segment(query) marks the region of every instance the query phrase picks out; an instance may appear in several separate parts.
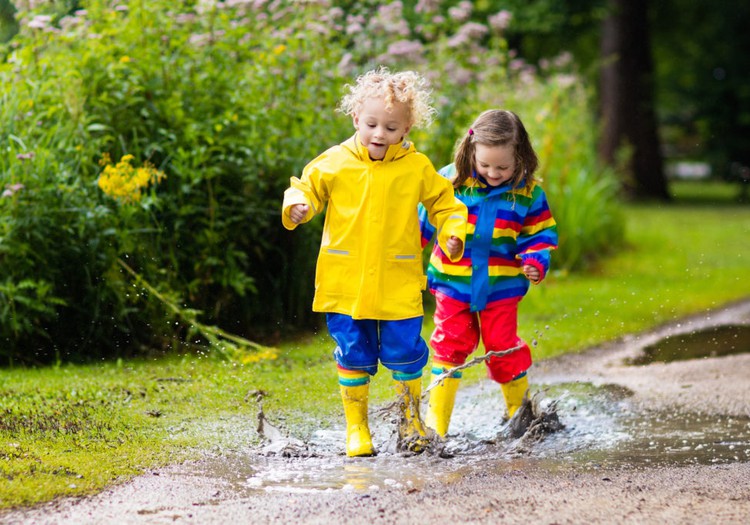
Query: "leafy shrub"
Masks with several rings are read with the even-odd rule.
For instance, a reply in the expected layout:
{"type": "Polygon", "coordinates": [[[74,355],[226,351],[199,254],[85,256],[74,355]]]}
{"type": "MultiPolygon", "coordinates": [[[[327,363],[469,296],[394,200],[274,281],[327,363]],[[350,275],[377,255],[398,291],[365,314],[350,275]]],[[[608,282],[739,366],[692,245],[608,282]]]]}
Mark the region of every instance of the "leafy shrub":
{"type": "Polygon", "coordinates": [[[573,91],[554,87],[551,75],[530,75],[528,66],[517,70],[501,33],[509,14],[479,21],[470,2],[460,2],[443,14],[429,1],[407,11],[401,3],[345,2],[333,7],[314,2],[204,1],[187,3],[92,0],[48,5],[46,14],[18,1],[20,32],[0,50],[0,182],[5,192],[0,200],[0,311],[9,313],[0,320],[1,356],[27,362],[117,357],[148,349],[217,342],[206,330],[212,324],[238,335],[269,340],[294,328],[313,325],[319,320],[309,309],[321,221],[289,234],[280,226],[279,203],[290,178],[322,150],[352,134],[351,121],[334,111],[347,81],[376,64],[417,69],[432,80],[439,115],[434,128],[414,131],[413,138],[438,167],[451,159],[453,144],[479,112],[493,105],[516,110],[528,125],[540,119],[531,131],[540,151],[553,207],[565,239],[559,260],[570,269],[612,241],[616,220],[600,221],[613,200],[606,177],[595,167],[587,100],[573,91]],[[149,172],[148,184],[121,185],[119,195],[108,178],[118,163],[132,176],[149,172]],[[557,99],[559,110],[544,117],[544,108],[557,99]]]}

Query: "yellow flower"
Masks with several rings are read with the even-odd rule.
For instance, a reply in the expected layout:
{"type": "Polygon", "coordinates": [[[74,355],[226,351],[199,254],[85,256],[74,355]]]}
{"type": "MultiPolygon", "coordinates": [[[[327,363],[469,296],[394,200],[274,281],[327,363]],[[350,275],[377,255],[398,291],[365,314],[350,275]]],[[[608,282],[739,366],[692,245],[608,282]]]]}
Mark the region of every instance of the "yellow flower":
{"type": "Polygon", "coordinates": [[[273,348],[269,348],[262,351],[244,355],[240,357],[240,362],[244,364],[248,364],[255,363],[266,360],[274,360],[278,358],[278,353],[277,349],[273,348]]]}
{"type": "Polygon", "coordinates": [[[127,63],[131,62],[131,58],[128,56],[122,56],[119,60],[120,63],[127,63]]]}
{"type": "Polygon", "coordinates": [[[98,180],[98,185],[105,194],[124,204],[133,203],[140,201],[143,191],[150,185],[158,184],[166,177],[164,173],[158,170],[148,162],[144,162],[143,167],[135,168],[130,164],[134,159],[133,155],[128,154],[123,156],[117,164],[113,165],[110,157],[105,152],[99,162],[104,168],[98,180]]]}
{"type": "Polygon", "coordinates": [[[273,50],[274,54],[279,55],[285,51],[286,50],[286,46],[282,44],[278,44],[280,45],[275,46],[273,50]]]}

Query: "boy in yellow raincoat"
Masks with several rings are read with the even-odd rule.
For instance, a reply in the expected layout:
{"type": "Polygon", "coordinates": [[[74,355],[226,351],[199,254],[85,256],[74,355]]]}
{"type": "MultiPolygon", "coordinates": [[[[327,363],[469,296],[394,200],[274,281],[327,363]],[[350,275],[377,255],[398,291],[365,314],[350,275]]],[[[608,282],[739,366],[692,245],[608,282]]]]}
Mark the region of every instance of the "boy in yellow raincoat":
{"type": "Polygon", "coordinates": [[[339,110],[352,117],[356,132],[354,136],[322,153],[304,168],[301,178],[293,177],[283,199],[282,223],[288,230],[310,220],[327,206],[324,228],[317,262],[313,310],[325,313],[329,332],[337,345],[334,351],[347,426],[346,449],[347,456],[369,456],[375,453],[369,429],[367,410],[370,377],[377,372],[379,362],[391,371],[401,403],[402,421],[399,426],[400,446],[419,453],[425,446],[425,432],[419,416],[422,371],[428,360],[429,350],[421,335],[423,316],[422,291],[427,286],[423,266],[418,204],[422,203],[437,231],[437,241],[452,260],[460,260],[463,253],[467,214],[466,206],[456,199],[450,182],[437,173],[429,159],[417,151],[406,135],[412,126],[430,123],[434,111],[429,102],[430,95],[421,76],[411,71],[395,73],[382,68],[361,75],[342,99],[339,110]]]}

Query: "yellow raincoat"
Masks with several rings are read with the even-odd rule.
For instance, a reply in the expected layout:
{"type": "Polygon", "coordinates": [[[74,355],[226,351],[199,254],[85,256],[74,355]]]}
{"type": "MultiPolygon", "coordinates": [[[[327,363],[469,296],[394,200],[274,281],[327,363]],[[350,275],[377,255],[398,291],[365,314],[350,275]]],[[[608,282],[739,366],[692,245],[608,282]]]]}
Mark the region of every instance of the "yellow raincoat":
{"type": "MultiPolygon", "coordinates": [[[[467,209],[455,196],[451,183],[436,172],[430,160],[407,141],[390,146],[382,161],[373,161],[356,134],[348,140],[327,150],[307,165],[300,178],[292,177],[290,187],[285,192],[282,210],[282,224],[290,230],[298,226],[291,221],[289,208],[296,204],[307,204],[311,209],[303,222],[307,222],[328,204],[316,271],[313,311],[346,314],[355,319],[400,320],[424,315],[421,291],[427,286],[423,267],[418,203],[422,203],[428,212],[430,221],[437,227],[437,241],[447,254],[446,241],[453,235],[465,241],[467,209]]],[[[459,261],[463,254],[458,254],[452,261],[459,261]]]]}

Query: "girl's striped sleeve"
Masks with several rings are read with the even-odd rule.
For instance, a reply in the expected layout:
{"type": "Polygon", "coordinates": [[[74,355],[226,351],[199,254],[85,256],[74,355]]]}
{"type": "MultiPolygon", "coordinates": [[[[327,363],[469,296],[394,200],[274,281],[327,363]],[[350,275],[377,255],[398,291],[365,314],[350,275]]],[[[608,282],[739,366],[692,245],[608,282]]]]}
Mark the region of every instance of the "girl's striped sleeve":
{"type": "Polygon", "coordinates": [[[538,185],[534,190],[531,203],[517,240],[519,251],[517,257],[525,264],[530,264],[538,268],[541,274],[540,282],[544,277],[549,269],[551,251],[557,248],[558,240],[557,225],[551,213],[544,191],[538,185]]]}

